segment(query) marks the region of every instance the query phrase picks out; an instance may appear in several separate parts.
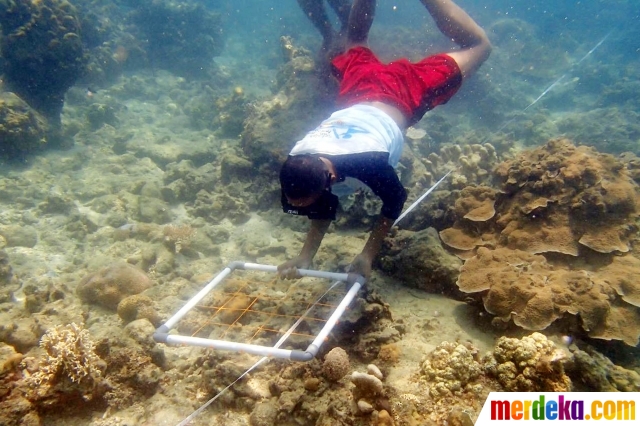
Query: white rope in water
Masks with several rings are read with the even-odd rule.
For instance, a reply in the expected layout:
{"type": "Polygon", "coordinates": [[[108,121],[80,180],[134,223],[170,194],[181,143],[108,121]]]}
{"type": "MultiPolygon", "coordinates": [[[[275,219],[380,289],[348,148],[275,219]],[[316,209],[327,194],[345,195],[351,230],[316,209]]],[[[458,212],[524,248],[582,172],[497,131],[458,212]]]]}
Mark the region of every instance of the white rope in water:
{"type": "MultiPolygon", "coordinates": [[[[608,37],[612,34],[613,30],[611,30],[590,50],[577,62],[566,72],[559,78],[552,83],[532,102],[520,112],[525,112],[536,104],[546,95],[560,83],[566,77],[572,73],[575,68],[579,65],[586,59],[605,42],[608,37]]],[[[516,120],[516,118],[511,118],[511,119],[502,124],[495,132],[496,133],[502,130],[510,124],[516,120]]]]}
{"type": "Polygon", "coordinates": [[[400,221],[432,192],[452,171],[449,171],[420,197],[399,216],[395,221],[392,226],[397,225],[400,221]]]}
{"type": "MultiPolygon", "coordinates": [[[[265,356],[260,359],[231,383],[214,396],[176,426],[186,426],[196,417],[201,413],[210,405],[217,400],[220,396],[248,374],[266,361],[271,358],[265,356]]],[[[342,281],[335,281],[305,312],[287,331],[276,343],[273,347],[279,348],[295,330],[297,327],[318,303],[332,290],[342,281]]]]}

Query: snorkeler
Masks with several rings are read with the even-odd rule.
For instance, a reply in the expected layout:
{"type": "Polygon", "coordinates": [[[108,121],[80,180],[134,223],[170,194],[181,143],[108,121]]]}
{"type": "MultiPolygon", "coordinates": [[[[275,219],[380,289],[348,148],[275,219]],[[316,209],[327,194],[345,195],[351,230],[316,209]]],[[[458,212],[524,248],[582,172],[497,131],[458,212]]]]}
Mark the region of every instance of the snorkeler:
{"type": "Polygon", "coordinates": [[[403,131],[420,120],[427,111],[446,102],[457,92],[463,81],[474,73],[489,56],[491,45],[485,33],[466,12],[450,0],[421,0],[442,33],[454,41],[461,48],[452,52],[430,56],[416,63],[411,63],[404,58],[384,65],[366,45],[376,6],[376,0],[354,0],[349,16],[345,50],[332,60],[333,72],[340,85],[337,101],[344,109],[335,112],[294,146],[280,172],[282,206],[285,213],[307,216],[312,222],[302,249],[298,256],[277,267],[283,278],[297,277],[297,268],[309,268],[331,222],[336,216],[338,197],[331,192],[332,185],[351,177],[365,183],[383,202],[381,213],[362,251],[351,263],[349,270],[369,277],[372,263],[394,221],[401,213],[407,194],[395,172],[403,148],[403,131]]]}

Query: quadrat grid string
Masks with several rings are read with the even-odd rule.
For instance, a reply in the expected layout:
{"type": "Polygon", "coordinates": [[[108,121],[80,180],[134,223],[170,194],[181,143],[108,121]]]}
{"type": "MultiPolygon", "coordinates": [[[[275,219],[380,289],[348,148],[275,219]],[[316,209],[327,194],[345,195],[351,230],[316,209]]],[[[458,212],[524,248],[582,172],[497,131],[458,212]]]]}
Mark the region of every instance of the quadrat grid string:
{"type": "MultiPolygon", "coordinates": [[[[176,326],[180,334],[209,339],[222,340],[272,346],[309,308],[327,289],[331,284],[330,280],[306,277],[293,281],[281,280],[271,274],[260,273],[253,271],[235,271],[233,276],[227,277],[219,286],[192,309],[176,326]]],[[[304,349],[314,338],[345,295],[345,285],[340,285],[328,292],[311,310],[292,334],[287,342],[291,348],[304,349]]]]}

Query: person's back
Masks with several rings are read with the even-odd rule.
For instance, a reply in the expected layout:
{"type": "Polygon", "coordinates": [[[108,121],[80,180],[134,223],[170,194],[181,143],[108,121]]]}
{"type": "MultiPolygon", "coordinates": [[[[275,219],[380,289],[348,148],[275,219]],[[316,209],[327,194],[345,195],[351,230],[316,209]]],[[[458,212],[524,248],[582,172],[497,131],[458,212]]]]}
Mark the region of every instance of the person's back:
{"type": "Polygon", "coordinates": [[[394,171],[403,143],[402,133],[407,126],[419,121],[428,110],[446,102],[456,93],[463,81],[475,72],[490,54],[491,46],[483,30],[460,8],[449,0],[421,0],[442,32],[460,46],[461,50],[430,56],[415,64],[403,59],[384,65],[366,45],[375,10],[376,0],[354,0],[349,17],[346,51],[336,56],[331,63],[340,85],[338,103],[343,107],[294,146],[280,173],[283,210],[288,213],[306,215],[313,221],[300,255],[278,267],[282,276],[291,277],[296,275],[296,268],[305,268],[309,266],[337,209],[337,198],[331,192],[331,185],[348,177],[355,177],[370,187],[383,201],[382,213],[362,251],[351,264],[352,271],[369,276],[371,264],[394,220],[399,216],[407,194],[394,171]]]}

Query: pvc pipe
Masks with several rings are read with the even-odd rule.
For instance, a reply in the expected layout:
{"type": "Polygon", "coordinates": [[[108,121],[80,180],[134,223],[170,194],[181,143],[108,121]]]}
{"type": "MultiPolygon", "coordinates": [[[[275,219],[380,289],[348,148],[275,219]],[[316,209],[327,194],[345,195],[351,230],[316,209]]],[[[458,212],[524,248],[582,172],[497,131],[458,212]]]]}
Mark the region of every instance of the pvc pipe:
{"type": "Polygon", "coordinates": [[[211,348],[218,350],[224,350],[249,353],[250,354],[269,357],[290,358],[292,350],[290,350],[251,344],[210,339],[196,337],[176,335],[167,335],[166,343],[177,345],[183,344],[211,348]]]}
{"type": "MultiPolygon", "coordinates": [[[[347,282],[349,279],[349,274],[345,273],[337,273],[305,269],[298,269],[297,271],[300,276],[306,276],[313,277],[330,279],[336,281],[342,281],[347,282]]],[[[244,263],[242,267],[247,270],[255,270],[267,272],[277,272],[277,266],[251,263],[244,263]]]]}
{"type": "Polygon", "coordinates": [[[362,281],[358,281],[353,284],[345,296],[336,308],[314,340],[307,349],[307,352],[311,352],[313,356],[317,355],[318,350],[334,327],[346,309],[354,298],[364,282],[364,277],[362,281]]]}
{"type": "Polygon", "coordinates": [[[227,276],[232,272],[232,268],[226,267],[192,298],[174,315],[164,324],[169,329],[173,328],[178,321],[179,321],[216,286],[227,276]]]}
{"type": "MultiPolygon", "coordinates": [[[[178,426],[186,426],[198,415],[221,396],[223,393],[248,374],[270,358],[266,356],[264,356],[226,387],[177,425],[178,426]]],[[[298,351],[289,351],[289,359],[299,361],[308,361],[314,358],[327,335],[331,330],[331,328],[326,328],[326,323],[320,333],[325,336],[321,339],[316,338],[308,348],[306,352],[298,351]]],[[[279,348],[288,338],[303,320],[324,296],[343,281],[337,280],[324,292],[286,332],[276,343],[270,350],[279,350],[279,348]]],[[[365,280],[363,276],[352,274],[347,274],[348,282],[353,284],[345,297],[336,310],[340,309],[343,313],[349,303],[344,301],[349,297],[349,302],[351,301],[365,280]]],[[[157,331],[153,338],[157,341],[163,342],[184,336],[173,336],[166,334],[169,330],[164,324],[157,331]],[[156,338],[156,334],[161,334],[160,338],[156,338]]],[[[248,265],[254,269],[268,268],[272,272],[274,267],[277,272],[277,267],[267,265],[251,264],[242,264],[233,261],[228,269],[244,268],[248,265]]],[[[329,318],[335,324],[340,316],[334,317],[335,313],[329,318]]],[[[192,338],[194,339],[210,341],[208,339],[192,338]]],[[[280,352],[272,352],[276,354],[280,352]]]]}

